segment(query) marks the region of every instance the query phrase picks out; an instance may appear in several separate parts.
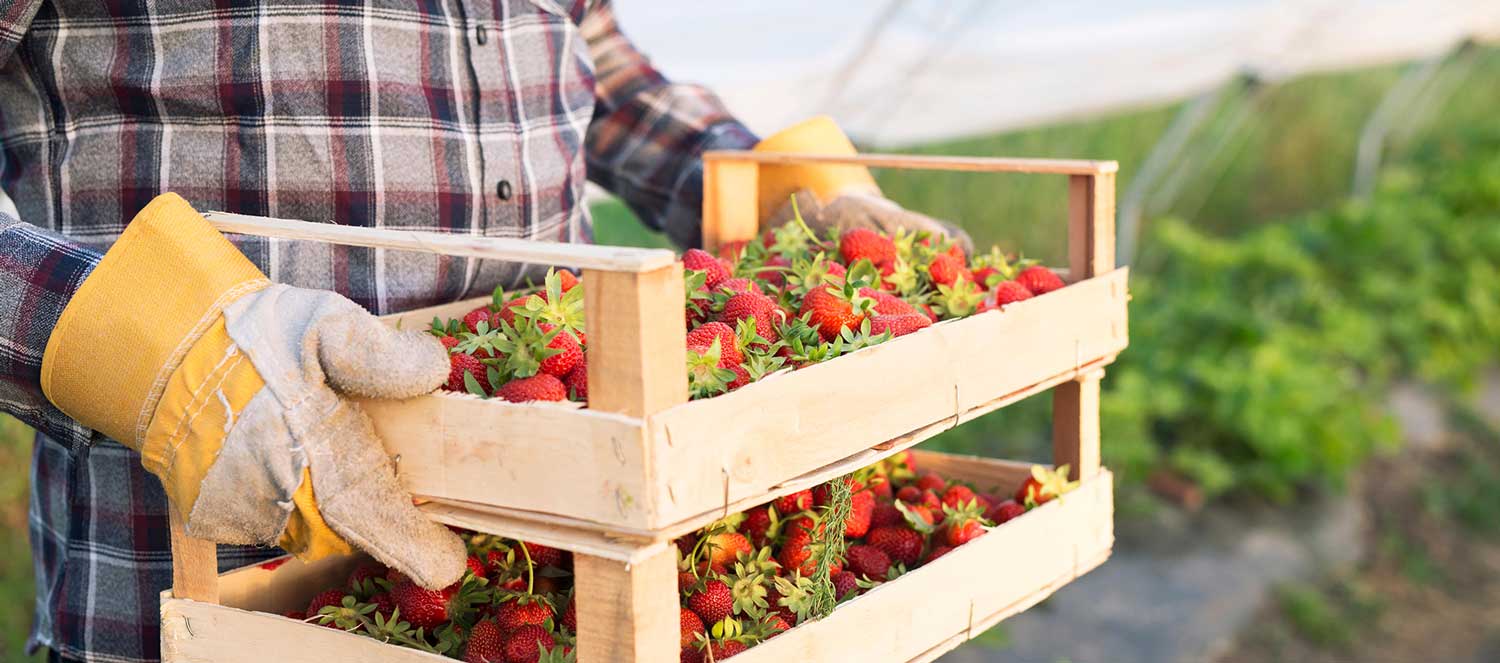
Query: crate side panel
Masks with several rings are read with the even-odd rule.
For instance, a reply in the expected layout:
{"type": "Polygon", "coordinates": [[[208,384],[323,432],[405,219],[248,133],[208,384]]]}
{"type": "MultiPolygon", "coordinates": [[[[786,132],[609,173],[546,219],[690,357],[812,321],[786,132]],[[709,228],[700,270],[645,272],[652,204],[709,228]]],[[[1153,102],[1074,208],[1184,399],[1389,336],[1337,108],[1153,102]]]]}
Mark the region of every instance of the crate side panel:
{"type": "Polygon", "coordinates": [[[451,659],[415,650],[385,644],[373,639],[265,613],[251,612],[223,606],[180,599],[168,599],[161,606],[162,660],[166,663],[263,663],[270,660],[279,663],[327,663],[331,661],[379,661],[383,663],[437,663],[451,659]]]}
{"type": "Polygon", "coordinates": [[[647,490],[648,460],[640,421],[629,417],[550,405],[512,404],[465,395],[441,394],[403,400],[361,401],[390,455],[398,457],[397,472],[404,486],[415,495],[476,502],[531,511],[563,514],[580,519],[642,527],[651,520],[651,493],[647,490]]]}
{"type": "Polygon", "coordinates": [[[1117,354],[1124,346],[1125,270],[1117,271],[996,312],[951,322],[845,357],[759,382],[722,396],[686,404],[652,416],[649,425],[660,466],[662,510],[659,527],[764,493],[775,485],[889,440],[944,420],[1087,363],[1117,354]]]}

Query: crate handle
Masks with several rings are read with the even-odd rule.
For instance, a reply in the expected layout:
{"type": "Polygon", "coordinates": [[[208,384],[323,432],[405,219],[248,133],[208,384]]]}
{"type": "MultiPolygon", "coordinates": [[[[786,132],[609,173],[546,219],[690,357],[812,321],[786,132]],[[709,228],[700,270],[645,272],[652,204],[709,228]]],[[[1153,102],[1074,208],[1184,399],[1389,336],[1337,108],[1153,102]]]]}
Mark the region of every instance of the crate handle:
{"type": "Polygon", "coordinates": [[[552,265],[559,265],[614,272],[639,273],[654,271],[676,262],[676,256],[670,250],[551,242],[457,234],[338,225],[209,211],[203,215],[213,226],[223,232],[288,239],[311,240],[343,245],[417,251],[446,255],[552,265]]]}

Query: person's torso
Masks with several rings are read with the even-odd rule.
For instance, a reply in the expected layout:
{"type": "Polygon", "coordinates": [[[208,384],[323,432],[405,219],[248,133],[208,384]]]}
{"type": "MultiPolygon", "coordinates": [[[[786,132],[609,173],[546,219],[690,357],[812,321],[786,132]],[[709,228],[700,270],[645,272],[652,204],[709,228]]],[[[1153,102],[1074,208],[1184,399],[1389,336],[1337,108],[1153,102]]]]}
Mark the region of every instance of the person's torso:
{"type": "MultiPolygon", "coordinates": [[[[160,192],[175,191],[199,208],[350,225],[433,230],[558,241],[587,240],[583,141],[594,106],[594,77],[587,47],[577,28],[587,1],[497,0],[482,2],[215,3],[198,0],[149,2],[45,1],[15,54],[0,67],[0,188],[11,195],[24,221],[58,231],[96,248],[107,247],[139,209],[160,192]]],[[[406,253],[241,239],[241,246],[274,280],[335,290],[380,313],[485,293],[497,283],[518,281],[531,267],[406,253]]]]}

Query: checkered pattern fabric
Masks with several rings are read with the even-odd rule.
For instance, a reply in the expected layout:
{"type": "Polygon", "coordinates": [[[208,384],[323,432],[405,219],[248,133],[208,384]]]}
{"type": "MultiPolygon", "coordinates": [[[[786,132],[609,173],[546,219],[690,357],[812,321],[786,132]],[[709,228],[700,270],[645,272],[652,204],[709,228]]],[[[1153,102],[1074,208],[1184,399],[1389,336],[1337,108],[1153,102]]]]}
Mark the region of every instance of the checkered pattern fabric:
{"type": "MultiPolygon", "coordinates": [[[[31,526],[39,597],[32,641],[70,658],[100,661],[153,661],[158,653],[157,595],[170,581],[164,494],[133,452],[95,436],[51,407],[36,385],[46,339],[71,294],[137,211],[160,192],[175,191],[200,208],[355,225],[573,242],[590,238],[588,212],[581,203],[586,176],[615,192],[647,222],[686,246],[698,243],[702,150],[749,147],[756,139],[701,87],[669,83],[620,33],[609,0],[439,0],[356,2],[277,0],[271,2],[0,0],[0,187],[14,202],[18,215],[0,211],[0,408],[41,430],[35,451],[31,526]]],[[[539,266],[240,237],[234,240],[274,281],[338,291],[379,314],[460,299],[538,275],[539,266]]],[[[225,566],[241,565],[275,552],[225,548],[220,555],[225,566]]]]}

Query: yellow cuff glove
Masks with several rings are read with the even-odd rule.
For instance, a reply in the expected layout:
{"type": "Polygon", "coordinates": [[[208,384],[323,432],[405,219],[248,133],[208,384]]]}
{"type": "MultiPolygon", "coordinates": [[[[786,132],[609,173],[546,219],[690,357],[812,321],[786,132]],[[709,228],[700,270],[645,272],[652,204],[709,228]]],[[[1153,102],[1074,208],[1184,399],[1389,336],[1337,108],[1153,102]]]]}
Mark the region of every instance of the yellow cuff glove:
{"type": "Polygon", "coordinates": [[[462,577],[465,550],[454,534],[422,517],[403,492],[366,416],[342,394],[404,398],[432,391],[447,378],[448,359],[441,345],[427,334],[393,331],[349,300],[332,293],[274,285],[179,196],[164,193],[140,212],[69,302],[49,340],[42,365],[42,390],[64,413],[142,453],[143,466],[158,476],[190,535],[223,543],[281,545],[304,559],[349,552],[351,542],[428,587],[442,587],[462,577]]]}
{"type": "MultiPolygon", "coordinates": [[[[891,233],[901,229],[941,234],[954,238],[967,253],[972,254],[972,239],[957,226],[903,208],[884,198],[868,168],[858,165],[804,164],[763,164],[759,172],[758,201],[760,217],[764,225],[775,226],[790,220],[792,214],[791,197],[796,196],[798,212],[815,231],[835,230],[840,231],[860,227],[891,233]]],[[[794,125],[760,141],[753,151],[844,156],[857,155],[857,149],[832,119],[826,116],[818,116],[794,125]]]]}

